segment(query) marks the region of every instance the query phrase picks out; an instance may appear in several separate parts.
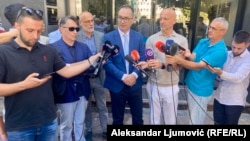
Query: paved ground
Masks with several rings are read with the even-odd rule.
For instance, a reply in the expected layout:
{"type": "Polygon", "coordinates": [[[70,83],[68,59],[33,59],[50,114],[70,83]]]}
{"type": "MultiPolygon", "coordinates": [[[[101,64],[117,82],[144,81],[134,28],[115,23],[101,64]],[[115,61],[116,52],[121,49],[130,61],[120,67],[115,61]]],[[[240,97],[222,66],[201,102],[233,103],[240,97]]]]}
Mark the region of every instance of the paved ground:
{"type": "MultiPolygon", "coordinates": [[[[186,97],[182,87],[181,90],[179,94],[179,104],[177,116],[177,124],[180,125],[188,125],[189,123],[189,114],[187,110],[186,97]]],[[[94,112],[93,115],[93,126],[94,124],[93,131],[93,136],[92,141],[106,141],[106,139],[103,139],[102,136],[102,132],[100,126],[99,120],[97,112],[94,112]]],[[[245,109],[243,114],[241,115],[239,123],[241,125],[250,125],[250,104],[247,104],[247,106],[245,109]]],[[[213,125],[214,124],[213,119],[213,113],[212,109],[213,105],[213,98],[212,98],[208,106],[208,110],[207,115],[205,122],[205,124],[209,125],[213,125]]],[[[144,93],[144,105],[143,114],[144,124],[149,124],[149,112],[147,96],[145,94],[145,90],[144,93]]],[[[132,121],[131,117],[129,113],[129,108],[127,108],[125,116],[124,124],[131,125],[132,121]]],[[[111,125],[112,121],[112,117],[111,112],[109,112],[109,122],[111,125]]],[[[110,102],[110,98],[108,94],[107,95],[107,99],[108,103],[110,102]]],[[[108,106],[109,108],[111,107],[109,106],[108,106]]],[[[110,109],[108,110],[111,111],[110,109]]]]}
{"type": "MultiPolygon", "coordinates": [[[[181,90],[179,97],[179,104],[177,116],[177,124],[180,125],[187,125],[189,121],[189,115],[188,113],[185,99],[183,95],[183,93],[181,90]]],[[[106,139],[103,139],[102,136],[102,132],[100,127],[99,118],[97,112],[93,112],[93,136],[92,141],[106,141],[106,139]]],[[[242,125],[250,125],[250,108],[249,104],[248,104],[240,118],[239,124],[242,125]]],[[[145,96],[145,91],[144,94],[144,105],[143,114],[144,124],[149,124],[149,122],[148,118],[149,112],[147,96],[145,96]]],[[[213,125],[213,124],[212,113],[213,115],[212,108],[213,104],[212,101],[214,100],[211,100],[208,107],[208,110],[206,119],[205,124],[209,125],[213,125]]],[[[129,113],[129,108],[127,108],[125,116],[124,124],[131,125],[131,117],[129,113]]],[[[113,123],[112,122],[112,117],[110,107],[110,98],[108,93],[107,95],[107,99],[109,110],[109,124],[113,123]]],[[[2,99],[0,97],[0,104],[2,99]]],[[[0,106],[2,106],[1,103],[0,106]]]]}
{"type": "MultiPolygon", "coordinates": [[[[101,134],[102,132],[100,128],[99,120],[98,115],[95,111],[93,114],[94,127],[93,130],[93,136],[92,141],[106,141],[106,139],[103,139],[101,134]]],[[[177,124],[180,125],[187,125],[189,120],[188,111],[186,110],[178,110],[177,124]]],[[[242,125],[250,125],[250,114],[248,113],[243,113],[240,118],[239,124],[242,125]]],[[[205,124],[209,125],[213,125],[212,112],[213,111],[209,111],[207,114],[209,115],[206,118],[205,124]]],[[[149,112],[149,108],[144,108],[144,116],[143,114],[144,122],[145,124],[149,124],[148,116],[149,112]]],[[[129,113],[127,112],[126,111],[125,117],[124,124],[126,124],[130,125],[131,123],[131,117],[129,113]]],[[[112,123],[112,120],[111,113],[109,113],[109,122],[112,123]]]]}

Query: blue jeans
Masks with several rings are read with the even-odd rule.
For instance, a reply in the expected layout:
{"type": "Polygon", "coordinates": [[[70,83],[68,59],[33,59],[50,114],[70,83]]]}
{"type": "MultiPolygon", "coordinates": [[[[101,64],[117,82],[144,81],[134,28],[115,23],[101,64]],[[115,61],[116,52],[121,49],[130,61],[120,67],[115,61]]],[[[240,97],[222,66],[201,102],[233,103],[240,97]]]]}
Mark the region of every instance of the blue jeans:
{"type": "Polygon", "coordinates": [[[60,112],[60,141],[72,141],[72,133],[74,130],[74,133],[75,141],[85,141],[84,132],[84,125],[85,113],[87,106],[87,102],[88,102],[84,96],[82,96],[81,95],[80,100],[74,102],[57,104],[58,108],[60,112]]]}
{"type": "Polygon", "coordinates": [[[57,119],[56,119],[51,122],[47,124],[43,125],[40,127],[24,129],[25,130],[13,131],[7,132],[8,136],[8,141],[57,141],[58,134],[57,131],[58,123],[57,119]]]}

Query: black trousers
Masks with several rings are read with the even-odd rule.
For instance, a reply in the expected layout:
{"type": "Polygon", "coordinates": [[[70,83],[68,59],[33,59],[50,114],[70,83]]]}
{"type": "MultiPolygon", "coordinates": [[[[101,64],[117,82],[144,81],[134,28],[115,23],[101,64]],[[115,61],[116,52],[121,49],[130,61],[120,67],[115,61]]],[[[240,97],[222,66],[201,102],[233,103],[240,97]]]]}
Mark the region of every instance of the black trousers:
{"type": "Polygon", "coordinates": [[[241,114],[244,109],[244,107],[240,105],[226,105],[219,103],[215,98],[214,100],[214,104],[213,113],[215,125],[237,125],[241,114]]]}
{"type": "Polygon", "coordinates": [[[125,108],[127,103],[129,105],[131,114],[132,116],[132,124],[135,125],[143,125],[143,116],[142,112],[143,108],[142,95],[142,88],[140,87],[139,89],[135,90],[130,90],[128,86],[125,86],[123,90],[121,92],[117,93],[110,92],[111,96],[111,102],[113,122],[113,125],[123,125],[125,108]]]}

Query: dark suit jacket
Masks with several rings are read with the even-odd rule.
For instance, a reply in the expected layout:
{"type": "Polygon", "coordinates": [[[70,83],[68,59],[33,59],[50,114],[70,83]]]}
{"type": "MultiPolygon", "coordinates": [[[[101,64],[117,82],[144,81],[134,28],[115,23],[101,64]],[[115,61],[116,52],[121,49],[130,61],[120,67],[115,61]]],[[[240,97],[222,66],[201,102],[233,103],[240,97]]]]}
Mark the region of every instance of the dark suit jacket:
{"type": "MultiPolygon", "coordinates": [[[[119,46],[119,53],[116,55],[110,57],[103,66],[103,69],[104,67],[106,73],[106,77],[104,83],[104,87],[115,93],[119,92],[123,89],[125,85],[122,81],[122,77],[126,72],[125,61],[125,56],[124,54],[122,42],[118,29],[115,30],[110,32],[104,35],[104,43],[105,41],[109,41],[113,44],[111,45],[115,45],[119,46]]],[[[133,30],[130,30],[129,38],[129,51],[130,53],[133,49],[138,51],[140,56],[140,60],[145,60],[145,45],[143,42],[143,37],[140,33],[133,30]]],[[[143,84],[142,75],[140,71],[138,70],[130,63],[129,68],[129,73],[135,72],[138,76],[136,83],[131,87],[130,88],[131,90],[135,90],[142,86],[143,84]]]]}
{"type": "MultiPolygon", "coordinates": [[[[94,31],[93,33],[95,44],[95,46],[97,50],[97,52],[101,52],[102,51],[102,47],[103,43],[102,44],[103,38],[104,33],[98,31],[94,31]]],[[[105,78],[105,72],[102,67],[101,69],[100,67],[99,74],[99,78],[101,82],[101,84],[105,83],[103,81],[105,78]]],[[[82,42],[83,43],[84,34],[82,30],[81,29],[78,33],[77,40],[78,41],[82,42]]],[[[93,47],[88,47],[91,48],[93,47]]]]}

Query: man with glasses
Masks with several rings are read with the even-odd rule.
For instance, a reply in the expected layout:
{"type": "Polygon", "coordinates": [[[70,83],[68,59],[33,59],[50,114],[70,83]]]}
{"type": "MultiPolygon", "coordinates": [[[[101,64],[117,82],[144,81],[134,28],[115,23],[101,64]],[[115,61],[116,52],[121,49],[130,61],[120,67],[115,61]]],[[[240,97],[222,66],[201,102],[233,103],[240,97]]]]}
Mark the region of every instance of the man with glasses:
{"type": "MultiPolygon", "coordinates": [[[[132,116],[132,125],[143,125],[142,110],[142,105],[143,107],[142,98],[142,86],[143,84],[142,73],[130,63],[125,59],[125,56],[130,55],[132,51],[134,52],[138,52],[137,60],[135,61],[145,60],[145,46],[143,40],[143,36],[138,32],[131,29],[131,25],[133,24],[135,15],[134,16],[134,11],[132,7],[128,5],[123,5],[125,6],[120,7],[118,13],[118,29],[105,34],[104,37],[104,41],[110,41],[114,45],[119,46],[119,54],[116,55],[109,58],[103,66],[105,70],[105,78],[104,87],[108,89],[110,92],[112,108],[113,125],[122,125],[123,123],[126,104],[130,105],[130,109],[132,116]]],[[[136,53],[131,55],[137,55],[136,53]]]]}
{"type": "MultiPolygon", "coordinates": [[[[84,127],[85,111],[87,107],[87,103],[91,92],[89,79],[87,75],[88,71],[77,75],[71,78],[67,79],[58,75],[55,75],[53,80],[55,85],[53,89],[57,89],[61,87],[64,90],[59,92],[54,90],[55,97],[55,101],[59,110],[60,116],[60,141],[72,141],[72,131],[74,131],[74,136],[76,141],[85,141],[84,132],[84,127]]],[[[79,32],[80,28],[79,29],[77,18],[73,16],[66,16],[61,19],[59,25],[59,29],[62,34],[62,38],[51,45],[58,51],[65,63],[69,64],[81,61],[82,60],[87,59],[92,55],[91,52],[86,44],[76,41],[78,32],[79,32]]]]}
{"type": "Polygon", "coordinates": [[[166,58],[170,64],[177,64],[189,69],[189,70],[185,79],[185,83],[187,87],[188,101],[188,108],[190,113],[191,119],[190,124],[204,124],[204,122],[206,115],[207,106],[210,100],[213,93],[214,87],[214,81],[217,75],[209,71],[207,67],[209,66],[221,68],[225,62],[227,58],[227,48],[223,38],[226,33],[228,29],[228,21],[222,17],[218,17],[213,20],[210,25],[208,30],[208,34],[207,38],[204,38],[200,40],[195,48],[192,53],[192,55],[188,49],[184,51],[180,51],[181,57],[176,55],[174,56],[167,55],[166,58]]]}
{"type": "Polygon", "coordinates": [[[50,80],[51,76],[46,74],[54,72],[66,78],[70,78],[83,72],[89,68],[93,62],[99,58],[100,54],[96,55],[77,63],[66,65],[55,50],[51,47],[40,44],[38,41],[43,29],[43,12],[39,10],[35,10],[30,8],[22,8],[19,13],[16,20],[16,28],[18,31],[18,36],[14,39],[4,45],[0,45],[0,69],[0,96],[5,96],[5,108],[6,112],[5,117],[5,125],[8,136],[8,141],[16,141],[21,139],[27,141],[33,141],[37,140],[44,141],[53,141],[57,140],[57,117],[52,88],[52,81],[50,80]]]}
{"type": "MultiPolygon", "coordinates": [[[[78,34],[78,36],[77,40],[84,43],[88,45],[88,46],[91,51],[92,55],[97,54],[97,53],[102,51],[102,41],[104,33],[97,31],[94,30],[94,19],[93,15],[89,12],[87,11],[83,11],[79,17],[80,18],[80,22],[79,22],[82,28],[78,34]]],[[[98,111],[100,123],[101,128],[103,133],[102,134],[105,139],[106,137],[107,132],[108,116],[108,110],[106,106],[106,95],[104,87],[103,89],[104,77],[104,71],[101,67],[97,76],[95,77],[90,78],[91,90],[91,94],[93,94],[94,98],[95,99],[98,111]]],[[[86,130],[86,138],[87,140],[92,138],[92,98],[90,98],[88,104],[86,112],[85,124],[86,130]]]]}
{"type": "MultiPolygon", "coordinates": [[[[5,7],[4,12],[4,14],[7,20],[8,20],[12,27],[10,29],[11,33],[12,33],[16,32],[15,27],[15,22],[17,18],[18,11],[23,8],[25,8],[25,5],[20,3],[15,3],[11,4],[5,7]]],[[[40,34],[39,42],[43,44],[48,44],[48,42],[49,38],[45,36],[41,35],[40,34]]],[[[8,37],[11,38],[16,37],[16,34],[10,34],[8,35],[12,35],[8,37]]],[[[45,24],[43,30],[44,33],[45,28],[45,24]]]]}

